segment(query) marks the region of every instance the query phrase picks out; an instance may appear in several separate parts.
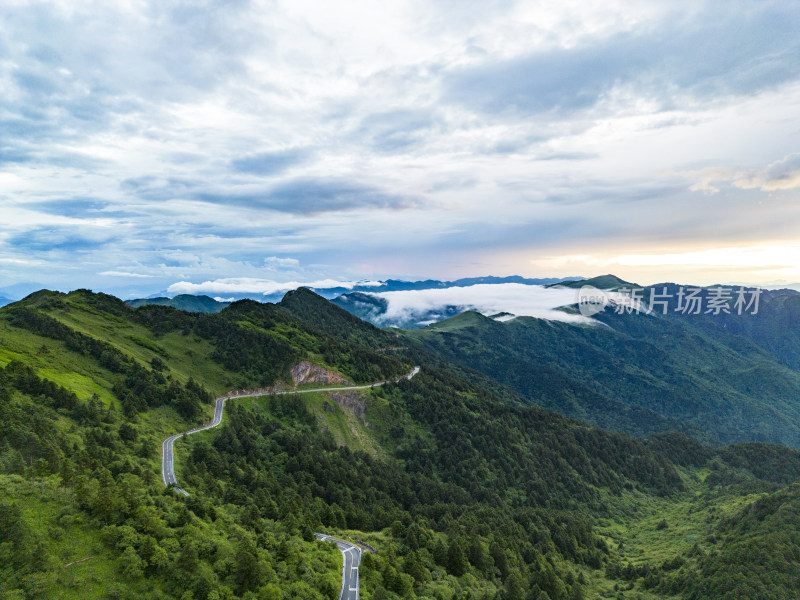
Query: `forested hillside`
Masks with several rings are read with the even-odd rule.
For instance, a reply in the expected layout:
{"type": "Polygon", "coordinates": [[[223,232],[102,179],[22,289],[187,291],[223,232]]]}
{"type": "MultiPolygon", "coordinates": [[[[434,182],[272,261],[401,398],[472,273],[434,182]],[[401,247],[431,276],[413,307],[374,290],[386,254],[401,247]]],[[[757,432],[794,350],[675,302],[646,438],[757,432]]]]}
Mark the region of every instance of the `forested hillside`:
{"type": "Polygon", "coordinates": [[[796,451],[763,443],[712,449],[676,432],[640,439],[590,426],[518,400],[511,391],[432,355],[416,377],[369,390],[229,399],[222,426],[176,442],[176,472],[188,498],[163,487],[159,471],[161,440],[211,417],[211,399],[230,389],[290,384],[289,369],[302,359],[361,383],[384,380],[404,373],[426,353],[397,344],[396,336],[359,321],[306,290],[290,295],[280,306],[238,301],[218,314],[193,314],[162,306],[128,307],[114,297],[79,290],[68,295],[42,292],[0,310],[0,596],[11,598],[173,598],[206,600],[224,598],[337,598],[341,581],[341,556],[333,545],[313,541],[313,531],[323,531],[369,542],[379,552],[363,555],[361,598],[445,599],[710,598],[730,588],[733,565],[742,575],[736,588],[742,598],[795,597],[800,589],[791,570],[799,542],[789,529],[797,492],[786,485],[800,478],[800,456],[796,451]],[[759,556],[774,542],[783,550],[765,563],[759,556]]]}
{"type": "Polygon", "coordinates": [[[764,305],[762,315],[730,316],[718,320],[702,315],[682,317],[639,314],[617,314],[609,308],[595,317],[601,326],[582,326],[525,317],[499,322],[476,313],[465,313],[419,330],[406,330],[403,335],[412,344],[484,374],[516,390],[533,403],[585,421],[640,436],[675,428],[710,444],[765,441],[800,447],[800,371],[793,367],[793,354],[785,348],[797,333],[800,321],[783,324],[784,314],[774,305],[794,305],[794,294],[764,305]],[[781,336],[768,336],[768,330],[783,328],[781,336]],[[773,340],[770,347],[762,338],[773,340]]]}

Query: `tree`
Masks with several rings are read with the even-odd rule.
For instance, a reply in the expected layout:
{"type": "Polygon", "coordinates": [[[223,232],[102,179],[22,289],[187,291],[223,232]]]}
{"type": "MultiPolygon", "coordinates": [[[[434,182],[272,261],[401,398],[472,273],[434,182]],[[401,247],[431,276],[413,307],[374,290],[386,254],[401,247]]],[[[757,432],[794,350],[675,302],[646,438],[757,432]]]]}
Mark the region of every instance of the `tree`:
{"type": "Polygon", "coordinates": [[[151,567],[152,567],[158,572],[165,573],[170,563],[169,554],[160,546],[156,546],[152,555],[148,561],[151,567]]]}
{"type": "Polygon", "coordinates": [[[417,586],[420,586],[429,581],[430,581],[431,577],[430,571],[425,567],[416,552],[412,552],[405,558],[404,571],[410,575],[414,579],[417,586]]]}
{"type": "Polygon", "coordinates": [[[448,572],[452,575],[459,577],[463,575],[468,569],[468,562],[463,547],[463,543],[458,540],[453,539],[449,542],[447,557],[447,563],[446,567],[448,572]]]}
{"type": "Polygon", "coordinates": [[[490,553],[495,565],[498,569],[503,580],[508,576],[508,563],[506,554],[504,549],[499,543],[493,542],[490,548],[490,553]]]}
{"type": "Polygon", "coordinates": [[[486,573],[491,565],[491,558],[485,545],[476,537],[471,540],[468,553],[470,563],[476,568],[483,573],[486,573]]]}
{"type": "Polygon", "coordinates": [[[136,579],[142,576],[142,570],[143,562],[136,552],[133,547],[129,546],[128,545],[120,557],[120,569],[124,576],[130,579],[136,579]]]}
{"type": "Polygon", "coordinates": [[[517,568],[510,570],[505,582],[504,596],[504,600],[524,600],[525,595],[524,588],[524,583],[521,574],[517,568]]]}
{"type": "Polygon", "coordinates": [[[267,575],[266,568],[259,560],[256,549],[252,542],[245,537],[240,543],[236,553],[234,577],[237,585],[237,594],[241,594],[248,590],[253,590],[266,583],[267,575]]]}

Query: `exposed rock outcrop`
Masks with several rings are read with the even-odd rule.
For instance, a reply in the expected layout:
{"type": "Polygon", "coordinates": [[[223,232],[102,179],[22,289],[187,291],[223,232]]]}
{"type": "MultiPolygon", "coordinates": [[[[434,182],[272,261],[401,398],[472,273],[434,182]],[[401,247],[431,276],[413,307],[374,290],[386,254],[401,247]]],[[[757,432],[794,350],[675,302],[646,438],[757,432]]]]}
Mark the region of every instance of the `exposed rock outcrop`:
{"type": "Polygon", "coordinates": [[[338,373],[324,368],[306,361],[302,361],[290,369],[290,373],[295,386],[306,383],[323,383],[332,384],[353,385],[353,383],[338,373]]]}
{"type": "Polygon", "coordinates": [[[366,407],[366,402],[364,394],[356,390],[347,391],[330,392],[329,397],[333,400],[344,410],[348,409],[358,418],[363,420],[366,407]]]}
{"type": "Polygon", "coordinates": [[[302,361],[291,368],[290,374],[292,378],[293,386],[288,385],[286,381],[279,381],[274,385],[262,388],[252,389],[244,389],[232,390],[227,393],[228,397],[236,396],[261,395],[283,392],[290,392],[299,385],[308,383],[329,384],[339,384],[344,386],[355,385],[355,384],[337,372],[323,368],[307,361],[302,361]]]}

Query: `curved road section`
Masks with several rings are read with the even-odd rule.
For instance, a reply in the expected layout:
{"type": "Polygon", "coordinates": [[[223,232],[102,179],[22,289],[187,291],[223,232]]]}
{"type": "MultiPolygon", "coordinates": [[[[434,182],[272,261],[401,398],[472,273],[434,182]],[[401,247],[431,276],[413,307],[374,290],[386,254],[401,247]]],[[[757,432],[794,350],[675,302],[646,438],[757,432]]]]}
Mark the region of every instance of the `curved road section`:
{"type": "MultiPolygon", "coordinates": [[[[162,480],[166,486],[173,485],[175,490],[188,497],[189,493],[177,486],[174,465],[174,441],[185,435],[189,435],[218,426],[221,422],[226,400],[239,398],[269,395],[281,395],[305,393],[338,391],[373,388],[384,385],[388,381],[383,381],[368,385],[300,390],[294,390],[271,393],[233,395],[221,397],[216,400],[213,420],[209,424],[181,433],[172,435],[162,442],[162,480]]],[[[416,365],[411,372],[404,376],[390,381],[394,382],[405,378],[410,380],[420,371],[420,367],[416,365]]]]}
{"type": "Polygon", "coordinates": [[[162,446],[162,478],[165,485],[175,485],[174,489],[185,496],[190,495],[186,491],[178,487],[174,469],[174,441],[184,435],[188,435],[209,429],[217,426],[221,423],[225,401],[230,397],[221,397],[216,400],[214,416],[211,422],[204,426],[196,428],[180,434],[174,434],[163,441],[162,446]]]}
{"type": "Polygon", "coordinates": [[[358,600],[359,596],[359,569],[361,557],[361,548],[338,538],[319,533],[315,533],[316,538],[323,541],[330,541],[335,542],[343,556],[342,581],[342,588],[340,593],[339,600],[358,600]]]}

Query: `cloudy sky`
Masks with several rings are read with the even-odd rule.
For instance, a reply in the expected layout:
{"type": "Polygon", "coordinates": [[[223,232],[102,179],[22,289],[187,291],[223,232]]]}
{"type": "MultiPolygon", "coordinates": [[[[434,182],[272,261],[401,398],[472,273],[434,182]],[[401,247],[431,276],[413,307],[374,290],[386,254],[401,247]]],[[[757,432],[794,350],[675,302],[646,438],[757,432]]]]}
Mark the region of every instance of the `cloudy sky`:
{"type": "Polygon", "coordinates": [[[673,279],[688,283],[800,282],[800,2],[754,1],[480,1],[285,2],[136,0],[23,2],[3,0],[0,19],[0,288],[31,281],[57,289],[88,287],[139,296],[181,284],[231,279],[270,282],[503,275],[560,276],[613,273],[642,284],[673,279]]]}

